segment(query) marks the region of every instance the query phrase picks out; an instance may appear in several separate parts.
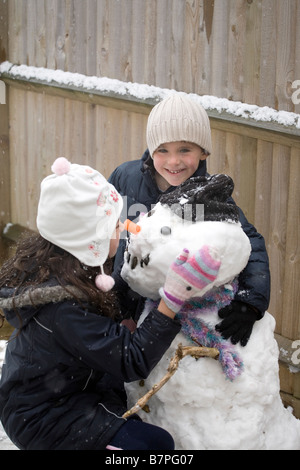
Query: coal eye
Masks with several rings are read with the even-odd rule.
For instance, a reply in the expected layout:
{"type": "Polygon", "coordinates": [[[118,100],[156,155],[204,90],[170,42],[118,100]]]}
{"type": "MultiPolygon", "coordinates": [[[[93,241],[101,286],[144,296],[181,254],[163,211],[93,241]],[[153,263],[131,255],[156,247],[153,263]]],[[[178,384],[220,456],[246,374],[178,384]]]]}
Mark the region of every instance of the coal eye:
{"type": "Polygon", "coordinates": [[[171,228],[168,226],[163,226],[161,229],[161,234],[164,235],[170,235],[171,233],[171,228]]]}
{"type": "Polygon", "coordinates": [[[131,268],[132,270],[135,269],[136,265],[137,267],[138,261],[137,257],[133,257],[132,260],[131,264],[131,268]]]}
{"type": "Polygon", "coordinates": [[[186,289],[188,291],[189,291],[193,288],[191,286],[187,286],[186,289]]]}

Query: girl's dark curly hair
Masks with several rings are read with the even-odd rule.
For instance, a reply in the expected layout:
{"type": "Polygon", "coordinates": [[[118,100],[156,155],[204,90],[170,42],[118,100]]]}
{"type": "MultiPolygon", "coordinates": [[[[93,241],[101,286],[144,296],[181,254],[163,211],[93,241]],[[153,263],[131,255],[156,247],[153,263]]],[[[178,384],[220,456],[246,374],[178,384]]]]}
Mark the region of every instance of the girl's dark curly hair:
{"type": "MultiPolygon", "coordinates": [[[[99,273],[99,267],[93,268],[82,264],[79,260],[69,253],[59,248],[38,234],[34,234],[20,241],[18,244],[15,255],[4,263],[0,270],[0,287],[16,287],[16,294],[29,287],[34,288],[52,279],[56,280],[59,285],[64,286],[70,285],[78,288],[96,312],[106,317],[117,318],[119,311],[116,296],[112,291],[107,292],[103,292],[98,289],[95,284],[95,278],[99,273]]],[[[105,264],[105,268],[106,272],[111,271],[111,262],[109,259],[105,264]]]]}

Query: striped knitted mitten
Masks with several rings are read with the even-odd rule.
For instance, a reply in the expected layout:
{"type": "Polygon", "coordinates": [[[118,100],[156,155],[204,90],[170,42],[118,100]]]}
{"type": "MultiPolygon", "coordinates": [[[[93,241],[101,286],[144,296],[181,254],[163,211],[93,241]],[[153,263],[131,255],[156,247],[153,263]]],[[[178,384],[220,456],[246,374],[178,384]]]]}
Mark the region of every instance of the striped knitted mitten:
{"type": "Polygon", "coordinates": [[[221,263],[220,258],[215,249],[209,246],[205,245],[195,253],[192,257],[188,258],[189,250],[185,249],[182,252],[176,259],[170,267],[168,271],[164,287],[159,290],[160,295],[171,310],[178,313],[185,301],[195,297],[200,297],[211,288],[211,283],[217,278],[221,263]]]}

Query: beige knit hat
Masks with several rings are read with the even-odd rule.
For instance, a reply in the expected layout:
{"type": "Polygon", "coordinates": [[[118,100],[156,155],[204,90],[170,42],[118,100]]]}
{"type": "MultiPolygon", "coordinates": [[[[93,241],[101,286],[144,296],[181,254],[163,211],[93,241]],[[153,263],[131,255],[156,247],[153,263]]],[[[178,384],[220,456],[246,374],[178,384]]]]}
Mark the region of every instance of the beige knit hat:
{"type": "Polygon", "coordinates": [[[152,158],[154,152],[161,144],[170,142],[181,141],[191,142],[196,144],[210,154],[212,150],[211,133],[210,125],[208,116],[204,108],[197,102],[180,93],[172,93],[171,95],[156,105],[152,110],[149,116],[147,124],[146,136],[148,149],[152,158]]]}

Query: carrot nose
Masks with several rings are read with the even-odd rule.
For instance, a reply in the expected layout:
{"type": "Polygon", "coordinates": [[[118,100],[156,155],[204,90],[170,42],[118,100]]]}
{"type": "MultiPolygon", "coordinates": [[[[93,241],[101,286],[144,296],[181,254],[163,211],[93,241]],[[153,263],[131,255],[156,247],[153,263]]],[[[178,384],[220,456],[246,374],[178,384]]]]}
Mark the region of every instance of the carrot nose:
{"type": "Polygon", "coordinates": [[[141,227],[128,219],[126,219],[123,225],[124,225],[124,229],[129,232],[133,234],[137,234],[138,233],[141,231],[141,227]]]}

